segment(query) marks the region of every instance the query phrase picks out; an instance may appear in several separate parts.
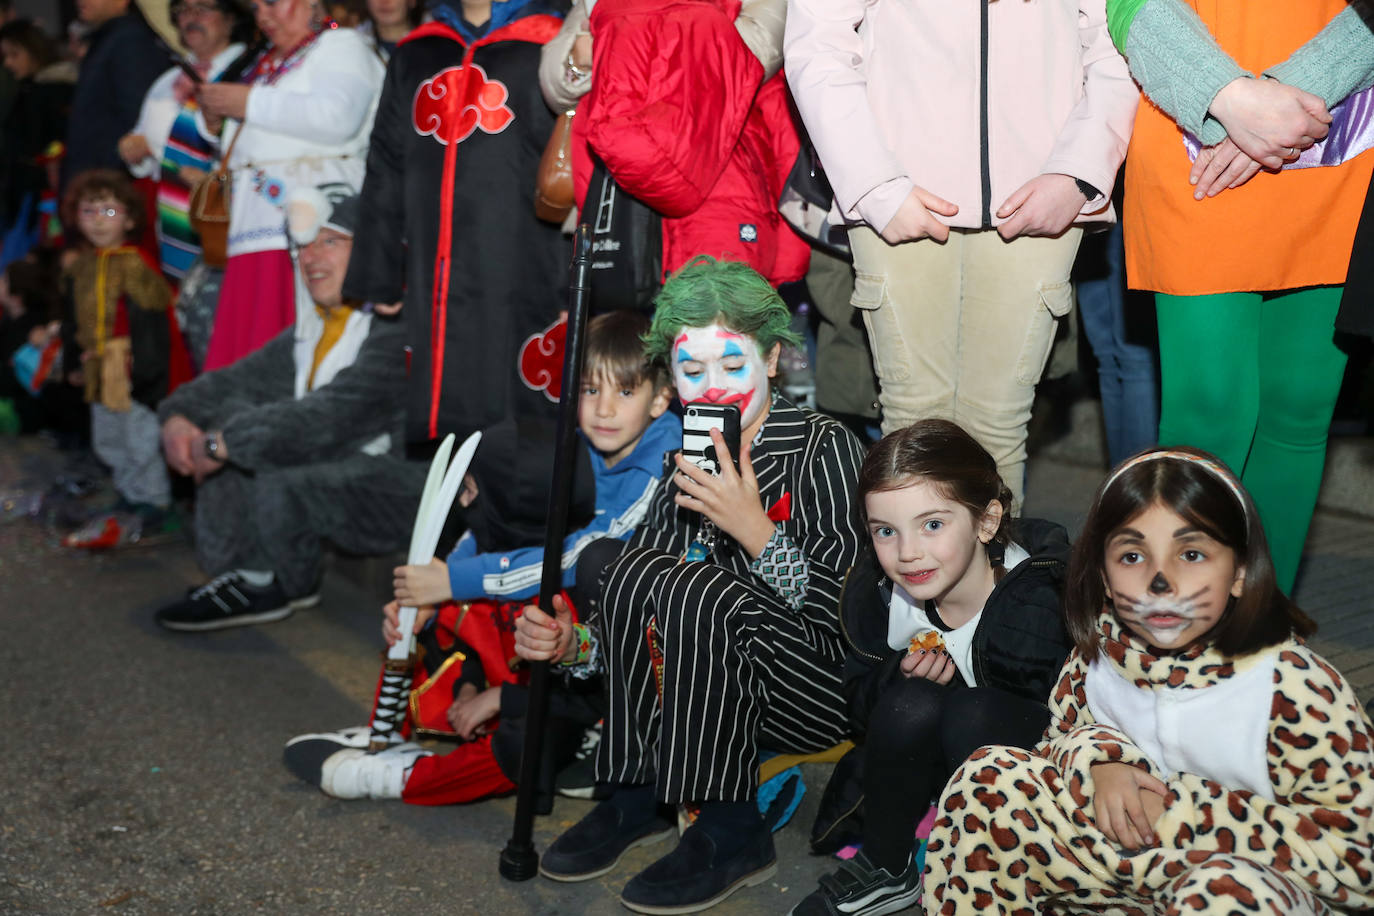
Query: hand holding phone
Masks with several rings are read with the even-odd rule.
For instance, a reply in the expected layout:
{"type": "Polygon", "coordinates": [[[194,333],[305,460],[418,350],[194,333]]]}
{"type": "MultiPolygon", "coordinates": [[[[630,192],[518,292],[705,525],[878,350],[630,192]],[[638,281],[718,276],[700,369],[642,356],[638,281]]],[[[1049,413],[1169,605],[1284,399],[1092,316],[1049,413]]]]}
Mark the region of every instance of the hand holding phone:
{"type": "Polygon", "coordinates": [[[774,525],[764,510],[747,443],[740,443],[739,410],[731,405],[687,404],[684,413],[684,448],[676,457],[678,493],[674,497],[676,505],[708,518],[752,557],[759,556],[773,534],[774,525]]]}
{"type": "Polygon", "coordinates": [[[737,467],[740,444],[740,410],[734,405],[703,403],[685,405],[683,425],[683,455],[687,460],[715,476],[720,475],[724,460],[728,460],[737,467]],[[711,428],[720,429],[729,452],[727,456],[719,456],[710,435],[711,428]]]}

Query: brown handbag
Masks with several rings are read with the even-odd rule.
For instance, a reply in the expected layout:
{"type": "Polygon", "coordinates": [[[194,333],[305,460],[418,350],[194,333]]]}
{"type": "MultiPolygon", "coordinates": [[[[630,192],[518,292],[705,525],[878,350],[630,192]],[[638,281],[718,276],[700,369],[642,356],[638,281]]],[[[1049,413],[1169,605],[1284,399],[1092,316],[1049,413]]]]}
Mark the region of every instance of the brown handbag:
{"type": "Polygon", "coordinates": [[[200,240],[202,261],[210,267],[223,267],[227,260],[227,243],[229,228],[231,185],[232,178],[229,168],[230,157],[244,126],[242,122],[216,168],[199,180],[192,189],[189,201],[189,219],[200,240]]]}
{"type": "Polygon", "coordinates": [[[534,198],[534,207],[537,218],[559,224],[563,223],[573,208],[575,201],[570,142],[572,119],[576,111],[569,110],[559,115],[541,158],[537,174],[534,198]]]}

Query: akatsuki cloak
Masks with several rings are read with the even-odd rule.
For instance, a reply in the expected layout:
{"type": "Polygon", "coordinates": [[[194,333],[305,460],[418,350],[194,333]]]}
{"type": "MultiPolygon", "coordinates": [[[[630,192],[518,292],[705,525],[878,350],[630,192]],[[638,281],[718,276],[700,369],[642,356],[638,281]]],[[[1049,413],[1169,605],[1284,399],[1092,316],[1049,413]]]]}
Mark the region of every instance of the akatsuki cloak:
{"type": "Polygon", "coordinates": [[[568,247],[558,227],[535,218],[533,196],[538,163],[553,127],[554,117],[543,101],[537,79],[540,46],[557,32],[561,21],[538,2],[510,1],[492,4],[492,19],[480,35],[442,6],[435,8],[436,20],[407,35],[391,58],[380,98],[361,197],[361,215],[344,289],[346,297],[382,303],[404,301],[408,353],[407,438],[418,442],[452,431],[461,437],[516,413],[552,413],[552,400],[520,366],[520,348],[554,323],[565,298],[568,247]]]}

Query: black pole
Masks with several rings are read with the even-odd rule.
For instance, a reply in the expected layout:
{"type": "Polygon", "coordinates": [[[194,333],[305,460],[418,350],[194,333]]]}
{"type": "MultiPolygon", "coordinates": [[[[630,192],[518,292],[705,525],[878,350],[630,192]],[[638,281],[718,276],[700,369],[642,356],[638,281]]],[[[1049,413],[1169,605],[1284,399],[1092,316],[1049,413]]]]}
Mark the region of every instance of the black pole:
{"type": "MultiPolygon", "coordinates": [[[[561,383],[553,485],[550,495],[539,598],[540,609],[554,616],[552,600],[562,586],[561,554],[567,523],[576,453],[577,412],[590,284],[591,250],[590,227],[580,224],[575,236],[567,331],[561,383]]],[[[512,836],[500,855],[500,876],[513,881],[525,881],[537,875],[539,857],[532,844],[532,830],[548,704],[548,662],[531,662],[526,723],[512,836]]]]}

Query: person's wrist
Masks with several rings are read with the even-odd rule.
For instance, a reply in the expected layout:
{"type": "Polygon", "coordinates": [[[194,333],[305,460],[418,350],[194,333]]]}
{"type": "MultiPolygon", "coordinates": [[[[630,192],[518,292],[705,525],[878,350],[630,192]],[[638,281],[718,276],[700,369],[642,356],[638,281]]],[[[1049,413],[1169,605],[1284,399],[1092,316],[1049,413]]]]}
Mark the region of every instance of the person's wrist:
{"type": "Polygon", "coordinates": [[[212,432],[206,434],[203,441],[206,456],[214,462],[222,464],[226,460],[224,444],[221,436],[218,433],[212,432]]]}

